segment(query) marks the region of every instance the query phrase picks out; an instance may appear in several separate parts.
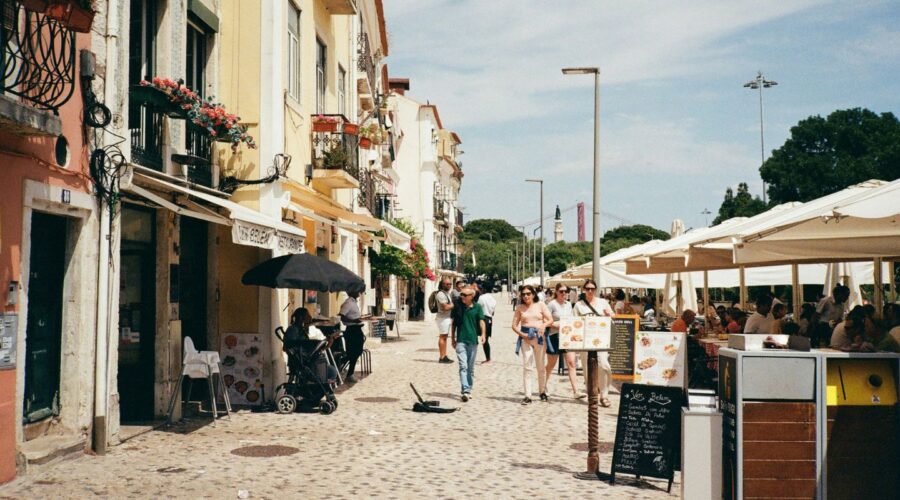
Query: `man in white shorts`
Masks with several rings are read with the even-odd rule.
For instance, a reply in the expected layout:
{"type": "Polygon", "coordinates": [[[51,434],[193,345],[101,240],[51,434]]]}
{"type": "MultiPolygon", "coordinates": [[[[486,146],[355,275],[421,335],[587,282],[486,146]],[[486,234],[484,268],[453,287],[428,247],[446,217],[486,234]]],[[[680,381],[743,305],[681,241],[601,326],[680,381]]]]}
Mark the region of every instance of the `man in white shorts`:
{"type": "Polygon", "coordinates": [[[452,319],[451,312],[453,308],[453,301],[451,297],[450,292],[452,286],[451,281],[447,278],[442,278],[439,289],[435,296],[438,308],[436,315],[436,323],[439,336],[439,363],[454,363],[447,355],[447,343],[448,337],[451,331],[452,319]]]}

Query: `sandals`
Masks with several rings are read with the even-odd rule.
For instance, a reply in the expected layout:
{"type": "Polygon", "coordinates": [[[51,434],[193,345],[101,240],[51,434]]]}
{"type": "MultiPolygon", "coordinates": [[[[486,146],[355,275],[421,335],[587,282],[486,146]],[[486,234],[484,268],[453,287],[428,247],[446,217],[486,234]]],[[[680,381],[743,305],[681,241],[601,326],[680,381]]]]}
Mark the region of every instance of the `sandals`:
{"type": "Polygon", "coordinates": [[[611,401],[607,398],[601,398],[600,401],[600,405],[603,407],[611,407],[611,401]]]}

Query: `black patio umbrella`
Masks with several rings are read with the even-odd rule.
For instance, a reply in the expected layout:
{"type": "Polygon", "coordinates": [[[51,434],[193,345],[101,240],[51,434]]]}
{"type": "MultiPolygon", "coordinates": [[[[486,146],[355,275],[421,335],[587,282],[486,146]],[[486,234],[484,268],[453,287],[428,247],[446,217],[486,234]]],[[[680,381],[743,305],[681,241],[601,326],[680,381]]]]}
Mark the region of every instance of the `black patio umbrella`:
{"type": "Polygon", "coordinates": [[[362,292],[365,288],[364,280],[345,267],[320,257],[306,253],[276,257],[261,263],[247,271],[242,278],[242,284],[270,287],[314,290],[324,292],[362,292]]]}

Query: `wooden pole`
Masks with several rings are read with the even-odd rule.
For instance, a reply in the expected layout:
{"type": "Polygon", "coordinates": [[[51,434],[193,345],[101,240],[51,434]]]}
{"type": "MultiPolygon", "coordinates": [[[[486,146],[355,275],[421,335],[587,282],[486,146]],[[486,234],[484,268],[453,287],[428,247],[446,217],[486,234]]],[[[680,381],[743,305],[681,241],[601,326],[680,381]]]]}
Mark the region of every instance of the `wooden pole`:
{"type": "Polygon", "coordinates": [[[746,311],[747,305],[747,292],[745,280],[745,270],[744,266],[739,266],[739,283],[740,289],[739,296],[740,306],[741,310],[746,311]]]}
{"type": "Polygon", "coordinates": [[[874,259],[874,267],[873,271],[874,277],[874,293],[873,300],[876,311],[876,315],[880,318],[882,314],[884,300],[883,296],[884,294],[882,268],[882,258],[878,257],[874,259]]]}
{"type": "Polygon", "coordinates": [[[799,277],[799,268],[798,264],[792,264],[791,267],[792,298],[794,321],[799,320],[802,298],[802,291],[800,290],[799,277]]]}
{"type": "Polygon", "coordinates": [[[895,262],[889,260],[888,265],[889,291],[889,299],[892,303],[897,301],[897,293],[895,279],[895,262]]]}
{"type": "Polygon", "coordinates": [[[707,312],[708,305],[710,300],[709,294],[708,271],[704,269],[703,274],[704,283],[703,288],[703,305],[701,309],[703,312],[705,319],[704,323],[706,327],[706,333],[708,334],[712,332],[712,330],[707,312]]]}

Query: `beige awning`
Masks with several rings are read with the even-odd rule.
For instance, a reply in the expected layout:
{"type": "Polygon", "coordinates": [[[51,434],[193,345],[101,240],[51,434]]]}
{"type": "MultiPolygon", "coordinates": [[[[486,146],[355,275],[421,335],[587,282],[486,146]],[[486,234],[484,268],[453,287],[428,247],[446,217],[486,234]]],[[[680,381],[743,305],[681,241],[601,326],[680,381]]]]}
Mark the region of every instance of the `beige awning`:
{"type": "Polygon", "coordinates": [[[364,214],[358,214],[351,212],[334,200],[294,181],[286,180],[282,182],[283,188],[290,192],[292,202],[303,208],[309,209],[315,214],[359,225],[364,230],[375,232],[381,230],[381,220],[364,214]]]}
{"type": "Polygon", "coordinates": [[[175,179],[165,179],[162,174],[153,174],[140,167],[129,167],[120,184],[122,189],[181,215],[232,227],[233,243],[275,250],[280,250],[286,253],[301,253],[306,234],[304,230],[222,197],[174,183],[175,179]]]}

